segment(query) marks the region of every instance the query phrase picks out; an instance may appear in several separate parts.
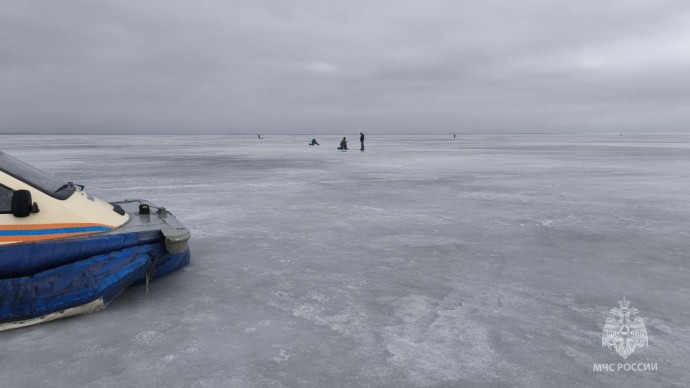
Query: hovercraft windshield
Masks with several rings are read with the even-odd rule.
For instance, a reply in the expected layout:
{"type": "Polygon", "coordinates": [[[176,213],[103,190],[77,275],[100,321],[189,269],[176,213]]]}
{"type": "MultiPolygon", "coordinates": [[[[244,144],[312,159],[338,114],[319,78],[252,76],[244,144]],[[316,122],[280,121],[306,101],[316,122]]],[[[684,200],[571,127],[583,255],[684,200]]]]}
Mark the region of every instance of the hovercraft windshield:
{"type": "Polygon", "coordinates": [[[69,198],[76,190],[76,185],[63,181],[51,174],[34,167],[5,153],[0,150],[0,170],[17,179],[55,198],[62,200],[69,198]]]}

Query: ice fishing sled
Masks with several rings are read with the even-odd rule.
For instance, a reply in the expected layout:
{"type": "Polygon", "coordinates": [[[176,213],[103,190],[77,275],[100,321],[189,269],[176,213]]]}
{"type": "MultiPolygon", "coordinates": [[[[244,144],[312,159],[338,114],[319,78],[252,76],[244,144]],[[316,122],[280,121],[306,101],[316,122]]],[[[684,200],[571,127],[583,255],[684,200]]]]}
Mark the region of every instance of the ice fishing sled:
{"type": "Polygon", "coordinates": [[[124,290],[133,285],[148,283],[188,264],[190,259],[188,244],[190,232],[166,209],[144,200],[127,200],[110,203],[101,200],[87,193],[83,186],[63,181],[0,151],[0,331],[35,324],[102,309],[124,290]]]}

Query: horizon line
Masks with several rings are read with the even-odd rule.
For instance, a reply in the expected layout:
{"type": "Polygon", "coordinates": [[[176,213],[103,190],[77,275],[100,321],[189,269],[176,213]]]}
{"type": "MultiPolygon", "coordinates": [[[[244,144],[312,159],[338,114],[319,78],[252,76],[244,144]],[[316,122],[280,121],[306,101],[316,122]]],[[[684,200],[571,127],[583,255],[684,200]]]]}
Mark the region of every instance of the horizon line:
{"type": "MultiPolygon", "coordinates": [[[[32,132],[10,132],[4,133],[0,132],[0,136],[109,136],[260,136],[337,136],[350,134],[350,132],[332,133],[272,133],[268,132],[238,133],[163,133],[159,132],[149,133],[80,133],[62,132],[54,133],[32,132]]],[[[639,135],[662,134],[685,134],[689,132],[681,131],[657,132],[629,132],[611,131],[609,132],[449,132],[415,133],[406,132],[396,133],[389,133],[367,132],[364,134],[373,134],[379,136],[447,136],[458,135],[456,136],[469,135],[598,135],[614,134],[617,135],[632,134],[639,135]]],[[[358,134],[362,131],[352,133],[358,134]]]]}

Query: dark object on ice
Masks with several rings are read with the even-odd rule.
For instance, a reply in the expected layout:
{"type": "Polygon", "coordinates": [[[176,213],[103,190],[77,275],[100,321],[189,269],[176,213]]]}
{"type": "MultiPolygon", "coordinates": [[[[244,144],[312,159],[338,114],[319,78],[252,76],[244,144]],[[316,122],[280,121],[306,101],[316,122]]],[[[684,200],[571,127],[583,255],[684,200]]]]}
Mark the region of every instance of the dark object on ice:
{"type": "Polygon", "coordinates": [[[312,139],[310,143],[309,144],[310,146],[317,145],[321,145],[315,140],[317,139],[312,139]]]}
{"type": "Polygon", "coordinates": [[[7,211],[0,212],[0,331],[32,325],[70,316],[100,310],[128,287],[149,282],[184,266],[191,260],[188,244],[191,234],[171,213],[144,200],[131,200],[109,203],[101,200],[84,191],[82,186],[64,182],[0,151],[0,188],[12,192],[12,213],[8,196],[1,196],[7,203],[7,211]],[[159,210],[154,214],[147,214],[151,206],[159,210]],[[43,211],[38,213],[38,203],[43,211]]]}
{"type": "Polygon", "coordinates": [[[340,147],[338,147],[338,150],[348,150],[346,137],[343,137],[343,138],[340,143],[340,147]]]}
{"type": "Polygon", "coordinates": [[[454,134],[453,136],[454,140],[456,138],[456,134],[454,134]]]}
{"type": "Polygon", "coordinates": [[[259,139],[263,139],[259,133],[258,138],[259,139]]]}
{"type": "Polygon", "coordinates": [[[361,151],[364,151],[364,139],[365,137],[363,133],[361,131],[360,134],[360,139],[361,147],[361,151]]]}

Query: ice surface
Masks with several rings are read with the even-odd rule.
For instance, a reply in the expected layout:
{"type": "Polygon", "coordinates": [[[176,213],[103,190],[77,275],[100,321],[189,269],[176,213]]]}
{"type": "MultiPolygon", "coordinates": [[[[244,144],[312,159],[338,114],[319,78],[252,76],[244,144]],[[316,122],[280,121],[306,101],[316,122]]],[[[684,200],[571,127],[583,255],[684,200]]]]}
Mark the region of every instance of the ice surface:
{"type": "Polygon", "coordinates": [[[129,290],[102,312],[0,334],[0,386],[186,387],[489,386],[684,386],[690,379],[690,274],[688,270],[690,202],[690,135],[502,135],[420,136],[367,136],[366,152],[358,151],[357,134],[351,134],[349,152],[336,151],[339,136],[317,136],[321,146],[306,146],[312,136],[177,136],[0,136],[1,150],[85,186],[92,193],[109,201],[143,197],[169,209],[192,230],[192,265],[151,285],[149,295],[142,286],[129,290]],[[625,362],[659,364],[656,372],[593,372],[593,363],[624,363],[614,351],[601,347],[601,335],[608,313],[625,295],[648,325],[649,347],[639,348],[625,362]]]}

